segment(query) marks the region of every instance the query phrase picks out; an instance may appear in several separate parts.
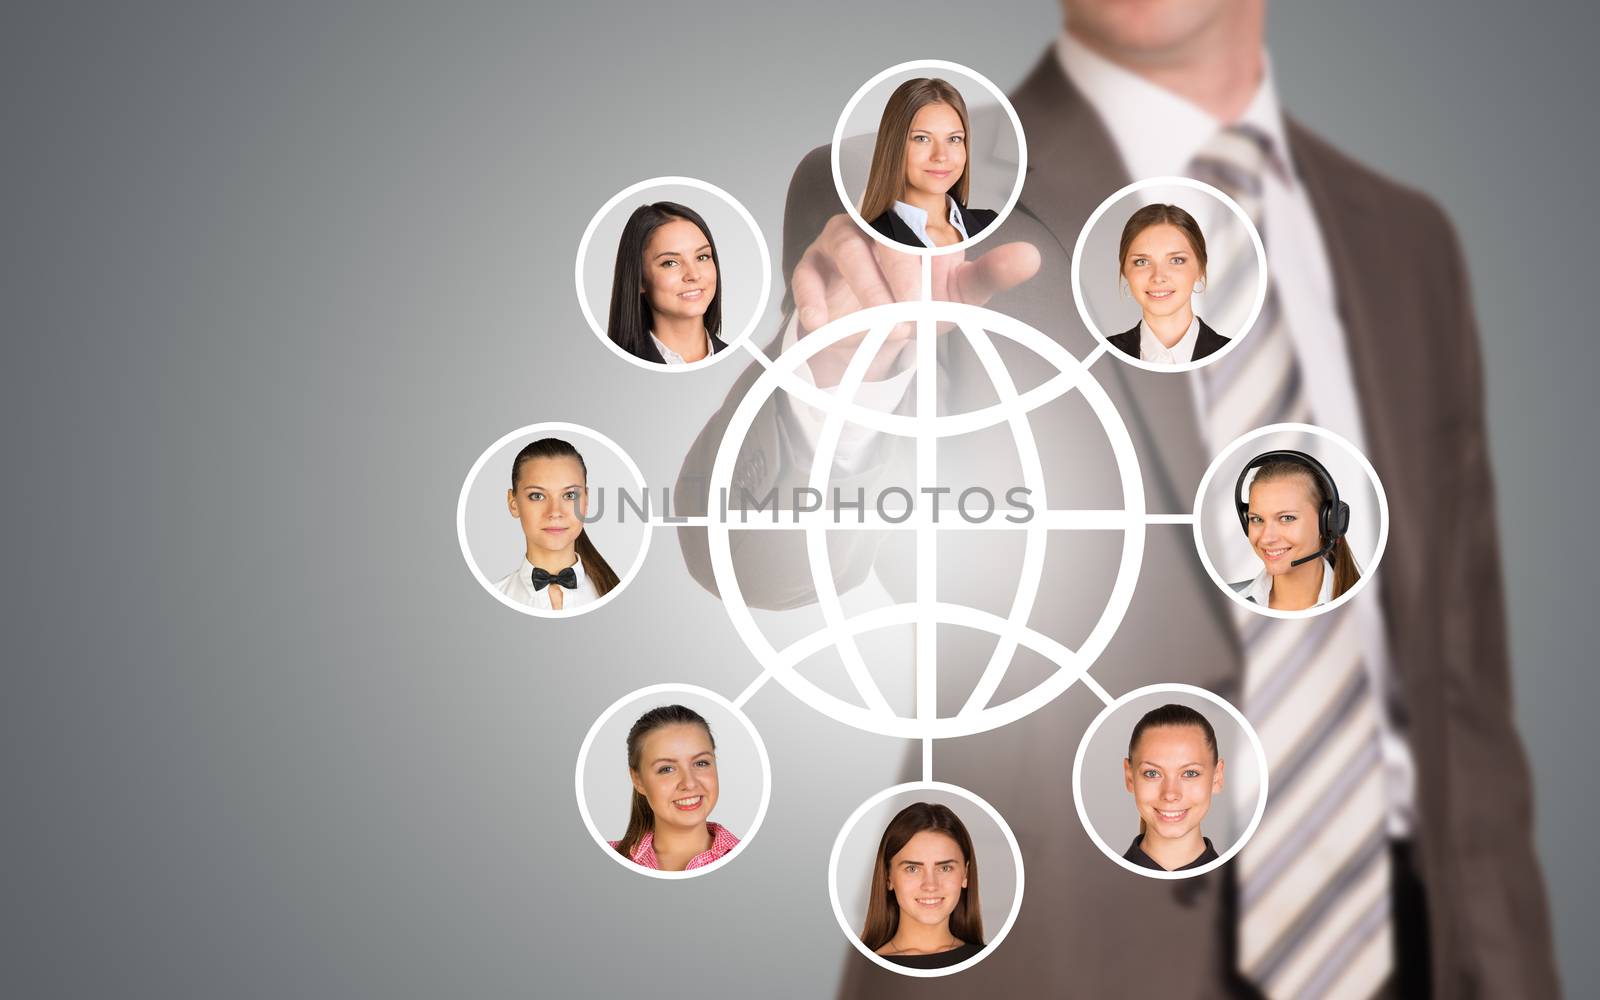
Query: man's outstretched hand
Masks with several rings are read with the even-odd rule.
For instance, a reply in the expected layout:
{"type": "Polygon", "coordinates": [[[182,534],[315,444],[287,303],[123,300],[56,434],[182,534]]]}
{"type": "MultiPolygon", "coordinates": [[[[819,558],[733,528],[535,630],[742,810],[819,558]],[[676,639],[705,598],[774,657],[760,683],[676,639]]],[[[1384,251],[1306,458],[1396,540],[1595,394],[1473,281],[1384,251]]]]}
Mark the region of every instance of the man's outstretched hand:
{"type": "MultiPolygon", "coordinates": [[[[921,265],[919,255],[892,249],[867,236],[847,214],[834,215],[797,264],[790,283],[801,337],[832,321],[864,308],[921,298],[921,265]]],[[[963,251],[932,257],[932,294],[935,299],[983,306],[995,295],[1034,277],[1040,267],[1040,252],[1030,243],[1018,242],[997,247],[969,263],[963,251]]],[[[864,332],[837,342],[811,358],[810,365],[815,384],[826,387],[836,385],[864,336],[864,332]]],[[[912,341],[914,331],[908,323],[895,327],[865,375],[868,380],[883,379],[895,369],[902,350],[912,341]]]]}

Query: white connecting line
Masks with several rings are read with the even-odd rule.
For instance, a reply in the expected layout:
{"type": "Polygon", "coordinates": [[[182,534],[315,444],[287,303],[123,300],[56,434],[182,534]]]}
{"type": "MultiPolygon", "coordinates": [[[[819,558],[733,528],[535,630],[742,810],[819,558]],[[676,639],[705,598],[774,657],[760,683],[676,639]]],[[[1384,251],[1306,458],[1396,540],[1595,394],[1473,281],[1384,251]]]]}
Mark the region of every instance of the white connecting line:
{"type": "Polygon", "coordinates": [[[873,510],[848,508],[853,515],[844,515],[844,509],[824,508],[814,511],[729,509],[724,516],[651,516],[646,523],[660,527],[702,527],[714,524],[740,530],[794,530],[798,529],[857,530],[913,530],[927,527],[939,530],[1026,530],[1031,527],[1041,527],[1051,530],[1125,530],[1131,523],[1160,524],[1193,524],[1193,513],[1149,514],[1134,516],[1123,510],[1035,510],[1028,521],[1011,521],[998,513],[980,521],[967,521],[955,508],[941,508],[944,518],[934,523],[930,508],[908,510],[904,518],[887,518],[873,510]]]}
{"type": "MultiPolygon", "coordinates": [[[[975,307],[933,301],[932,258],[920,260],[921,300],[866,309],[857,318],[864,335],[837,389],[821,390],[745,342],[765,371],[736,413],[718,453],[716,482],[728,476],[735,430],[753,419],[757,389],[781,390],[820,407],[825,416],[806,490],[781,500],[774,494],[731,508],[728,488],[709,498],[706,515],[671,516],[669,510],[646,518],[652,526],[701,528],[725,539],[734,530],[802,530],[826,626],[780,651],[756,636],[754,623],[730,604],[735,624],[764,667],[734,702],[741,707],[773,676],[819,710],[863,728],[920,741],[924,780],[932,780],[933,740],[988,729],[1036,709],[1079,679],[1108,706],[1116,700],[1085,670],[1107,641],[1103,633],[1125,614],[1148,526],[1195,524],[1194,513],[1145,514],[1136,455],[1112,403],[1086,370],[1110,349],[1101,341],[1081,362],[1035,330],[975,307]],[[1020,530],[1029,533],[1030,568],[1041,573],[1044,546],[1031,544],[1050,530],[1124,531],[1129,535],[1111,600],[1083,655],[1028,627],[1035,587],[1019,589],[1019,604],[1004,618],[940,602],[937,584],[939,530],[1020,530]],[[1129,510],[1054,510],[1049,507],[1042,468],[1025,413],[1073,389],[1081,390],[1111,438],[1129,510]],[[846,618],[833,579],[826,538],[830,530],[908,530],[914,532],[917,561],[913,602],[846,618]],[[1024,452],[1023,500],[939,488],[939,445],[943,438],[1008,423],[1024,452]],[[843,426],[854,423],[881,433],[911,439],[916,458],[915,492],[895,488],[868,501],[864,492],[849,498],[831,489],[832,458],[843,426]],[[866,410],[853,399],[869,362],[897,323],[915,323],[916,392],[910,414],[866,410]],[[948,718],[939,717],[938,629],[944,625],[977,628],[999,636],[995,653],[961,711],[948,718]],[[913,626],[916,637],[914,715],[899,716],[887,703],[855,641],[857,634],[897,624],[913,626]],[[979,410],[941,417],[938,408],[940,330],[946,325],[966,337],[996,385],[997,403],[979,410]],[[999,709],[988,705],[1018,647],[1025,646],[1059,666],[1056,678],[999,709]],[[1020,394],[985,333],[995,320],[997,333],[1029,347],[1054,363],[1060,374],[1020,394]],[[856,706],[808,688],[793,673],[798,664],[829,645],[838,652],[860,699],[856,706]]],[[[801,362],[853,332],[838,323],[797,346],[794,360],[801,362]]],[[[724,542],[711,553],[719,581],[739,601],[724,542]]]]}

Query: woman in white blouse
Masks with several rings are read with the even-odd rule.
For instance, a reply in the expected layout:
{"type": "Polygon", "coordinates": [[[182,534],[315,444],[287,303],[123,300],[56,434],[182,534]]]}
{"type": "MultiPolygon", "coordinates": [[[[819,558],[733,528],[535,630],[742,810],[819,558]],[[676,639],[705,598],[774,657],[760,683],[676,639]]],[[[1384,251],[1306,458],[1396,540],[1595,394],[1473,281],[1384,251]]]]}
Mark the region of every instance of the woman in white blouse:
{"type": "Polygon", "coordinates": [[[518,603],[544,610],[569,610],[596,601],[618,585],[619,577],[599,554],[582,521],[588,506],[586,466],[580,454],[568,441],[546,437],[526,445],[515,458],[507,498],[509,513],[521,523],[526,542],[525,557],[519,568],[496,584],[496,589],[518,603]]]}

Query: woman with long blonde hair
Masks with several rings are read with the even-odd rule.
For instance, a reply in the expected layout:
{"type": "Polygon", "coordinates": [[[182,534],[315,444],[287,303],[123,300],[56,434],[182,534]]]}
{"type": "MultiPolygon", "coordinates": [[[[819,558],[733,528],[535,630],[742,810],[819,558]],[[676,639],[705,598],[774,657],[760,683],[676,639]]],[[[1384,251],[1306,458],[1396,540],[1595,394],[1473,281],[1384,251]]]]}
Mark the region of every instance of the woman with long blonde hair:
{"type": "Polygon", "coordinates": [[[866,190],[859,210],[875,231],[894,241],[911,246],[942,247],[964,242],[994,223],[997,212],[967,207],[971,179],[967,146],[969,139],[967,107],[960,93],[947,81],[936,78],[915,78],[902,83],[889,97],[880,122],[866,190]]]}

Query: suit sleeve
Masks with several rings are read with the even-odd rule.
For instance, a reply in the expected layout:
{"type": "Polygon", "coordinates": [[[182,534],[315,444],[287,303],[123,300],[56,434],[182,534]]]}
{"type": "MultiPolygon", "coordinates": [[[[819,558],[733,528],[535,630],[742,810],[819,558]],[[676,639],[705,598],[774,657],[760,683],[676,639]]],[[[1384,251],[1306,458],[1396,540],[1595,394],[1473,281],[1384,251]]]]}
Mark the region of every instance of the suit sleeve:
{"type": "Polygon", "coordinates": [[[1459,920],[1468,967],[1459,971],[1465,981],[1440,983],[1444,996],[1559,996],[1544,887],[1533,844],[1532,776],[1513,721],[1510,665],[1494,486],[1489,463],[1482,356],[1465,263],[1453,226],[1438,212],[1439,245],[1448,246],[1448,301],[1461,302],[1457,383],[1460,405],[1449,428],[1450,464],[1460,471],[1448,488],[1457,492],[1458,524],[1438,537],[1456,540],[1442,552],[1437,582],[1454,590],[1446,606],[1454,609],[1443,643],[1446,660],[1471,665],[1469,672],[1447,671],[1445,697],[1453,720],[1450,752],[1459,758],[1449,773],[1495,777],[1482,797],[1467,788],[1455,791],[1455,835],[1461,838],[1461,871],[1433,875],[1459,879],[1463,905],[1459,914],[1432,913],[1432,921],[1459,920]]]}

